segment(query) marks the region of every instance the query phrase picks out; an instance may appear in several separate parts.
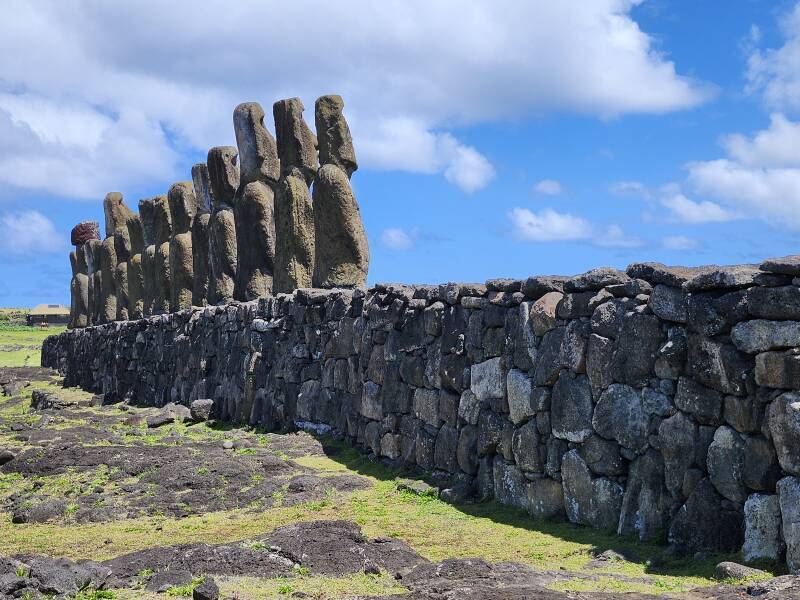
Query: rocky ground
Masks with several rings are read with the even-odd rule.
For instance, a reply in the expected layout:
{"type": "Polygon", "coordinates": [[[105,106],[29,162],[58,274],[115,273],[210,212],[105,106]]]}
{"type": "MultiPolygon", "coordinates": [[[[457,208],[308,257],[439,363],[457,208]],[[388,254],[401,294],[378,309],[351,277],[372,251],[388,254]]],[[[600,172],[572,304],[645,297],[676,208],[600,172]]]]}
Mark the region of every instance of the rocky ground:
{"type": "Polygon", "coordinates": [[[124,404],[103,406],[103,398],[59,387],[55,374],[42,368],[0,368],[0,598],[149,599],[174,597],[258,599],[263,598],[568,599],[609,598],[773,599],[800,598],[800,578],[730,568],[719,575],[730,579],[720,584],[711,580],[713,566],[723,557],[674,558],[659,547],[638,545],[604,533],[563,524],[541,524],[490,503],[453,507],[436,499],[436,490],[416,480],[397,480],[398,474],[332,441],[317,439],[306,433],[266,433],[193,419],[186,408],[142,409],[124,404]]]}

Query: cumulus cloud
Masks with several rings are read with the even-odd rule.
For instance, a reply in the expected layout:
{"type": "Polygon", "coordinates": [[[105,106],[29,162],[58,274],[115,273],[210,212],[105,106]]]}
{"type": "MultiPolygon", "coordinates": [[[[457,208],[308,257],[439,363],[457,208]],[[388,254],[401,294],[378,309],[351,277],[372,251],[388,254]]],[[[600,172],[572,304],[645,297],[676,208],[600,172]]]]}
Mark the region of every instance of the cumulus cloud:
{"type": "Polygon", "coordinates": [[[381,235],[382,244],[386,247],[392,250],[403,251],[412,249],[414,245],[412,238],[403,230],[399,228],[388,228],[383,231],[381,235]]]}
{"type": "Polygon", "coordinates": [[[62,252],[68,247],[66,239],[57,231],[52,221],[36,210],[16,212],[8,212],[0,215],[0,228],[4,234],[0,238],[0,248],[4,252],[19,256],[48,254],[62,252]]]}
{"type": "Polygon", "coordinates": [[[495,170],[480,149],[458,138],[457,128],[559,110],[604,117],[628,113],[660,113],[695,106],[710,96],[707,87],[679,74],[629,14],[639,0],[588,0],[580,2],[551,2],[547,0],[510,0],[473,2],[412,0],[344,0],[334,5],[305,0],[288,3],[274,1],[210,2],[71,3],[11,1],[3,6],[8,18],[0,21],[0,106],[16,140],[13,152],[5,137],[0,150],[0,181],[27,189],[54,191],[52,181],[61,179],[58,194],[95,200],[102,192],[136,181],[165,184],[188,175],[177,170],[185,152],[204,153],[209,146],[232,143],[231,110],[240,101],[258,100],[266,107],[280,97],[299,96],[305,100],[311,122],[314,98],[324,93],[342,93],[362,167],[440,174],[469,194],[488,184],[495,170]],[[49,42],[30,45],[32,39],[49,42]]]}
{"type": "Polygon", "coordinates": [[[696,250],[700,248],[700,245],[698,241],[686,236],[679,235],[663,237],[661,241],[664,248],[670,250],[686,251],[691,250],[696,250]]]}
{"type": "Polygon", "coordinates": [[[697,202],[690,199],[680,193],[676,193],[663,198],[661,200],[662,205],[666,207],[677,221],[686,223],[695,224],[713,222],[723,222],[736,219],[737,215],[715,203],[707,200],[697,202]]]}
{"type": "Polygon", "coordinates": [[[536,193],[546,195],[560,195],[563,191],[563,187],[559,181],[551,179],[542,179],[533,186],[533,189],[536,193]]]}
{"type": "Polygon", "coordinates": [[[636,238],[628,237],[618,225],[613,224],[605,227],[596,225],[583,218],[567,213],[561,213],[549,208],[534,212],[526,208],[515,207],[507,215],[511,225],[511,236],[518,241],[529,242],[588,241],[598,246],[605,247],[635,247],[643,245],[642,241],[636,238]]]}

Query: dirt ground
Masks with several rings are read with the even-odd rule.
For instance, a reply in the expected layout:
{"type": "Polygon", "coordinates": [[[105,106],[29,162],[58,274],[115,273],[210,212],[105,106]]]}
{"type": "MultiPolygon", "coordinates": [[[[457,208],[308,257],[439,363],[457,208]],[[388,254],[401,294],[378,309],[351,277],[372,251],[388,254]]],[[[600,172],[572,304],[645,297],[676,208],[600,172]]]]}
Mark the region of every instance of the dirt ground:
{"type": "Polygon", "coordinates": [[[121,404],[104,406],[102,397],[60,387],[56,374],[43,368],[0,368],[0,598],[68,598],[77,600],[176,597],[258,599],[267,598],[550,599],[643,598],[740,599],[756,597],[770,600],[800,597],[799,578],[762,576],[750,581],[715,585],[689,566],[672,573],[643,566],[649,559],[607,553],[596,556],[607,538],[566,527],[540,531],[498,508],[452,508],[423,492],[420,498],[393,480],[397,475],[331,440],[317,439],[304,432],[268,433],[216,423],[183,421],[173,413],[121,404]],[[565,547],[563,563],[513,551],[532,542],[565,547]],[[591,550],[581,536],[593,536],[591,550]],[[556,540],[560,531],[574,540],[556,540]]]}

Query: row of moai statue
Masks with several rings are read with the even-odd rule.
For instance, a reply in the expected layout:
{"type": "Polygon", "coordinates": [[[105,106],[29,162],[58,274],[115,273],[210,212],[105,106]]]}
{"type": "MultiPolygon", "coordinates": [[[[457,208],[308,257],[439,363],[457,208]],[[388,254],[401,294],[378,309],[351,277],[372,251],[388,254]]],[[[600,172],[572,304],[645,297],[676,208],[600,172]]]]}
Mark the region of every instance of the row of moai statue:
{"type": "Polygon", "coordinates": [[[298,288],[349,288],[365,286],[370,254],[360,212],[349,181],[357,166],[350,130],[342,114],[343,100],[337,95],[319,97],[315,104],[316,137],[303,119],[304,106],[298,98],[277,101],[273,107],[277,142],[264,125],[264,111],[258,103],[241,103],[234,111],[233,118],[237,147],[212,147],[205,162],[192,166],[192,181],[173,184],[166,195],[140,201],[138,215],[127,207],[120,192],[110,192],[104,199],[105,239],[100,240],[98,223],[85,220],[72,229],[71,327],[75,328],[172,312],[195,306],[223,304],[236,300],[247,301],[270,294],[289,293],[298,288]]]}

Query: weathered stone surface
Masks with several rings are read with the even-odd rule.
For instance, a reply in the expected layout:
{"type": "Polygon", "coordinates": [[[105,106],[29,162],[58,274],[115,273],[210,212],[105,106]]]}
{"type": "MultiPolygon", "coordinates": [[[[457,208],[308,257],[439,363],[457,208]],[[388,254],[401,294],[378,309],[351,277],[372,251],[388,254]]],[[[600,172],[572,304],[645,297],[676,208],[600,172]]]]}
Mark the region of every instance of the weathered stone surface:
{"type": "Polygon", "coordinates": [[[317,172],[314,187],[313,201],[315,249],[313,283],[315,287],[365,287],[369,263],[369,247],[359,208],[345,172],[335,164],[323,164],[317,172]]]}
{"type": "Polygon", "coordinates": [[[706,337],[712,337],[730,332],[732,326],[741,321],[748,318],[747,297],[746,289],[723,293],[715,292],[693,293],[688,295],[687,316],[687,324],[689,329],[706,337]]]}
{"type": "Polygon", "coordinates": [[[724,400],[723,415],[725,421],[740,433],[757,432],[761,426],[761,415],[762,407],[756,398],[749,397],[726,396],[724,400]]]}
{"type": "Polygon", "coordinates": [[[781,536],[781,513],[778,495],[758,494],[750,494],[744,506],[744,519],[745,527],[742,554],[745,561],[749,562],[758,560],[779,561],[785,546],[781,536]]]}
{"type": "Polygon", "coordinates": [[[752,320],[738,323],[731,331],[731,339],[738,349],[744,352],[751,353],[800,346],[800,321],[783,321],[779,322],[764,320],[752,320]]]}
{"type": "Polygon", "coordinates": [[[283,175],[276,190],[275,201],[275,231],[276,241],[273,289],[273,293],[289,293],[298,288],[311,287],[314,268],[315,247],[314,226],[314,212],[307,184],[300,170],[283,175]]]}
{"type": "Polygon", "coordinates": [[[456,472],[458,469],[457,450],[459,438],[459,431],[454,427],[447,425],[442,425],[436,438],[434,454],[434,461],[436,468],[452,473],[456,472]]]}
{"type": "Polygon", "coordinates": [[[738,580],[742,580],[755,577],[761,577],[768,576],[767,572],[730,561],[725,561],[716,565],[714,574],[714,578],[721,581],[732,579],[738,580]]]}
{"type": "Polygon", "coordinates": [[[650,450],[635,460],[631,466],[622,503],[617,533],[625,535],[635,534],[643,541],[655,540],[661,535],[668,522],[671,499],[665,486],[664,473],[664,462],[659,453],[650,450]]]}
{"type": "Polygon", "coordinates": [[[75,246],[79,246],[91,240],[100,239],[99,232],[99,223],[96,221],[82,221],[73,227],[71,231],[71,245],[75,246]]]}
{"type": "Polygon", "coordinates": [[[569,292],[596,291],[611,285],[624,284],[630,282],[631,278],[624,272],[609,268],[596,268],[580,275],[575,276],[564,282],[564,291],[569,292]]]}
{"type": "Polygon", "coordinates": [[[800,320],[800,287],[791,284],[791,286],[769,287],[754,287],[747,290],[747,304],[749,313],[756,318],[780,320],[800,320]]]}
{"type": "Polygon", "coordinates": [[[538,407],[534,405],[536,401],[532,380],[524,373],[517,369],[511,369],[508,373],[506,379],[506,386],[510,417],[513,424],[518,425],[535,415],[538,407]]]}
{"type": "Polygon", "coordinates": [[[565,514],[564,505],[563,489],[560,482],[549,478],[539,478],[528,483],[527,491],[528,501],[528,512],[532,515],[534,519],[549,520],[562,520],[565,514]]]}
{"type": "Polygon", "coordinates": [[[668,266],[661,263],[651,262],[644,263],[633,263],[627,267],[626,272],[632,278],[643,279],[654,285],[659,284],[675,287],[680,287],[688,280],[707,269],[709,267],[696,267],[668,266]]]}
{"type": "Polygon", "coordinates": [[[636,390],[626,385],[618,384],[613,384],[602,393],[594,409],[592,420],[592,425],[597,433],[606,438],[614,439],[621,445],[636,452],[642,452],[647,444],[647,430],[649,419],[643,409],[641,394],[636,390]]]}
{"type": "Polygon", "coordinates": [[[696,335],[689,335],[688,340],[688,360],[693,378],[702,384],[727,394],[742,395],[746,393],[747,380],[751,375],[753,368],[753,362],[752,358],[738,351],[732,344],[722,343],[696,335]]]}
{"type": "Polygon", "coordinates": [[[231,302],[234,298],[238,252],[236,242],[236,234],[235,217],[233,211],[229,209],[221,209],[215,211],[211,216],[209,222],[209,251],[211,271],[209,286],[209,303],[214,304],[223,304],[231,302]]]}
{"type": "Polygon", "coordinates": [[[275,140],[264,124],[264,112],[260,104],[253,102],[246,102],[238,105],[234,110],[233,121],[240,162],[240,188],[245,189],[247,185],[253,182],[277,182],[280,176],[280,165],[277,152],[277,145],[275,140]]]}
{"type": "Polygon", "coordinates": [[[273,106],[273,113],[275,125],[277,144],[282,176],[288,176],[296,169],[300,172],[293,175],[300,175],[308,186],[312,182],[317,166],[316,139],[303,118],[304,105],[298,97],[276,101],[273,106]]]}
{"type": "Polygon", "coordinates": [[[130,242],[130,254],[127,267],[128,291],[128,313],[129,319],[138,319],[144,317],[144,273],[143,269],[144,233],[141,218],[138,214],[132,214],[127,220],[126,225],[130,242]]]}
{"type": "Polygon", "coordinates": [[[610,374],[616,382],[638,387],[646,384],[652,375],[657,353],[662,341],[662,334],[658,318],[653,315],[647,315],[632,313],[626,315],[622,322],[622,326],[609,367],[610,374]]]}
{"type": "Polygon", "coordinates": [[[207,421],[211,416],[213,405],[213,400],[209,399],[197,399],[192,402],[190,406],[190,414],[193,421],[207,421]]]}
{"type": "Polygon", "coordinates": [[[534,385],[552,385],[557,379],[562,366],[561,353],[561,349],[566,327],[557,327],[557,328],[545,334],[539,346],[535,362],[533,378],[534,385]]]}
{"type": "Polygon", "coordinates": [[[533,300],[537,300],[548,292],[563,292],[564,284],[568,278],[560,276],[534,276],[528,278],[522,283],[521,290],[525,296],[533,300]]]}
{"type": "Polygon", "coordinates": [[[754,278],[760,274],[760,270],[754,265],[731,265],[733,266],[712,267],[699,273],[684,283],[683,286],[686,291],[695,292],[706,290],[717,290],[736,289],[750,286],[754,284],[754,278]]]}
{"type": "Polygon", "coordinates": [[[763,491],[773,491],[781,472],[774,447],[766,438],[759,436],[747,436],[745,440],[744,459],[744,467],[742,475],[742,481],[749,489],[763,491]]]}
{"type": "Polygon", "coordinates": [[[531,307],[530,318],[534,333],[538,336],[542,336],[546,333],[555,328],[557,324],[556,308],[564,296],[559,292],[548,292],[533,303],[531,307]]]}
{"type": "Polygon", "coordinates": [[[669,530],[668,541],[680,551],[688,553],[700,550],[718,550],[732,552],[738,550],[742,544],[741,517],[736,513],[722,509],[721,498],[714,488],[710,480],[706,477],[696,485],[690,497],[674,516],[669,530]]]}
{"type": "Polygon", "coordinates": [[[797,348],[783,352],[770,351],[758,354],[755,359],[755,380],[758,385],[772,388],[785,389],[796,389],[800,380],[800,353],[797,348]]]}
{"type": "Polygon", "coordinates": [[[214,211],[230,208],[234,206],[236,192],[239,186],[240,178],[238,164],[238,152],[235,147],[227,146],[219,146],[210,149],[207,156],[207,167],[214,211]]]}
{"type": "Polygon", "coordinates": [[[144,241],[142,256],[143,300],[143,313],[145,317],[153,314],[153,307],[155,295],[155,198],[150,199],[143,199],[139,201],[139,215],[141,222],[144,241]]]}
{"type": "Polygon", "coordinates": [[[527,486],[527,481],[520,469],[514,465],[505,462],[502,457],[498,455],[494,459],[493,467],[494,479],[494,494],[496,499],[503,504],[522,509],[527,509],[528,505],[527,486]]]}
{"type": "Polygon", "coordinates": [[[152,314],[169,313],[172,290],[172,277],[170,269],[170,245],[172,234],[172,217],[170,211],[168,199],[165,195],[154,199],[155,245],[154,276],[154,296],[152,314]]]}
{"type": "Polygon", "coordinates": [[[688,377],[679,377],[675,398],[675,403],[678,409],[693,415],[701,424],[719,424],[721,420],[723,397],[720,392],[702,385],[688,377]]]}
{"type": "Polygon", "coordinates": [[[682,288],[656,284],[649,299],[649,306],[655,315],[664,320],[685,323],[687,316],[687,298],[682,288]]]}
{"type": "Polygon", "coordinates": [[[168,198],[172,227],[172,236],[169,242],[169,260],[171,280],[170,311],[174,312],[186,309],[191,307],[194,287],[193,255],[192,236],[191,231],[197,208],[197,202],[191,182],[175,183],[168,192],[168,198]]]}
{"type": "Polygon", "coordinates": [[[86,243],[80,243],[71,255],[72,277],[70,288],[71,296],[71,304],[69,328],[82,328],[88,326],[91,320],[91,311],[89,293],[90,288],[87,259],[86,261],[86,254],[89,247],[86,243]]]}
{"type": "Polygon", "coordinates": [[[664,458],[665,464],[665,484],[674,497],[680,497],[683,484],[684,473],[693,462],[694,458],[694,446],[698,433],[697,425],[684,413],[680,412],[660,423],[658,433],[660,450],[664,458]]]}
{"type": "Polygon", "coordinates": [[[326,95],[317,99],[315,103],[315,122],[319,148],[319,160],[321,164],[332,164],[344,171],[349,178],[358,167],[349,127],[343,115],[344,102],[339,95],[326,95]]]}
{"type": "Polygon", "coordinates": [[[531,472],[540,473],[544,471],[544,461],[539,451],[540,443],[540,438],[535,420],[529,421],[514,431],[512,441],[512,449],[515,461],[518,467],[527,472],[531,472]]]}
{"type": "Polygon", "coordinates": [[[571,450],[564,455],[561,467],[565,508],[568,518],[571,522],[590,526],[601,529],[616,529],[618,525],[623,496],[623,488],[616,483],[606,478],[592,479],[590,471],[580,456],[577,450],[571,450]]]}
{"type": "Polygon", "coordinates": [[[782,533],[786,548],[786,561],[790,572],[795,573],[800,571],[800,478],[789,476],[781,479],[777,484],[777,493],[779,500],[782,522],[782,533]]]}
{"type": "Polygon", "coordinates": [[[768,421],[769,429],[779,462],[783,470],[793,475],[800,475],[800,392],[786,392],[777,397],[770,405],[768,409],[768,421]]]}
{"type": "Polygon", "coordinates": [[[742,436],[733,429],[726,426],[720,426],[716,431],[712,442],[708,449],[707,460],[707,466],[710,479],[719,493],[730,501],[741,504],[747,497],[747,490],[743,482],[744,460],[745,445],[742,436]]]}
{"type": "Polygon", "coordinates": [[[478,430],[472,425],[468,425],[460,430],[456,456],[458,464],[461,470],[468,474],[473,475],[477,474],[478,468],[477,452],[478,436],[478,430]]]}
{"type": "Polygon", "coordinates": [[[196,306],[204,306],[209,303],[211,267],[209,251],[211,214],[206,211],[195,216],[191,234],[193,254],[193,281],[192,304],[196,306]]]}
{"type": "Polygon", "coordinates": [[[273,290],[273,281],[276,247],[275,212],[275,201],[273,189],[268,185],[260,181],[252,181],[240,189],[234,211],[237,241],[237,296],[243,300],[247,301],[270,295],[273,290]]]}
{"type": "Polygon", "coordinates": [[[497,357],[472,365],[470,378],[471,380],[471,389],[479,401],[489,400],[495,398],[503,398],[505,390],[505,378],[502,372],[502,359],[497,357]]]}
{"type": "Polygon", "coordinates": [[[553,435],[558,438],[565,439],[572,442],[581,442],[592,436],[592,418],[593,408],[590,387],[586,376],[572,374],[567,371],[562,371],[553,389],[551,403],[551,426],[553,435]]]}
{"type": "Polygon", "coordinates": [[[794,276],[800,275],[800,255],[791,255],[789,256],[767,259],[759,265],[759,269],[763,271],[794,276]]]}

